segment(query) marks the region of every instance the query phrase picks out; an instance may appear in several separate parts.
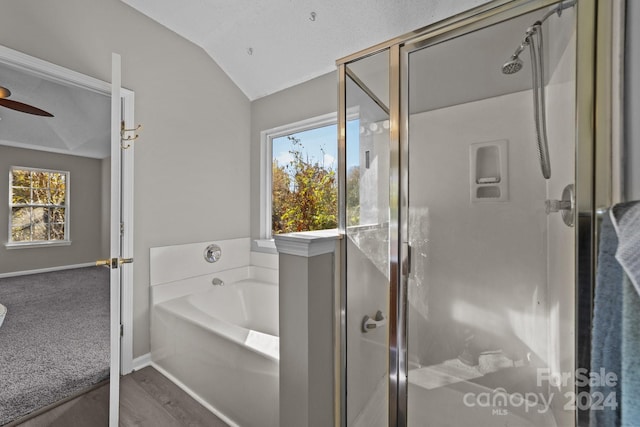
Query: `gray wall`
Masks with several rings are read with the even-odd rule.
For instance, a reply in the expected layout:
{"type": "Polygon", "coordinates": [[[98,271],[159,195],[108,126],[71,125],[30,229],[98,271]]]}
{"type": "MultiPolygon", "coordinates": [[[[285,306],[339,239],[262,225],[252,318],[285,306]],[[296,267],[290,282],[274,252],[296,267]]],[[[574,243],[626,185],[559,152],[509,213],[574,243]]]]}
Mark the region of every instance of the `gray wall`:
{"type": "Polygon", "coordinates": [[[108,216],[103,218],[103,199],[101,192],[103,178],[101,168],[102,160],[58,154],[12,147],[0,146],[0,200],[4,201],[8,200],[8,182],[10,166],[19,166],[68,171],[70,172],[70,229],[71,245],[42,248],[7,249],[4,244],[8,239],[8,210],[6,206],[0,207],[0,273],[19,272],[52,267],[65,266],[92,262],[101,257],[102,242],[101,223],[108,220],[108,216]]]}
{"type": "Polygon", "coordinates": [[[335,253],[331,252],[309,257],[290,254],[285,251],[279,254],[279,298],[280,374],[279,378],[280,406],[280,425],[288,427],[323,427],[332,425],[334,412],[333,379],[333,317],[326,315],[333,310],[333,300],[335,253]]]}
{"type": "Polygon", "coordinates": [[[626,35],[625,87],[625,157],[626,161],[625,170],[625,195],[628,200],[640,200],[640,123],[638,119],[640,115],[640,28],[637,24],[640,20],[640,2],[633,0],[627,0],[626,35]]]}
{"type": "MultiPolygon", "coordinates": [[[[280,126],[338,111],[337,110],[337,97],[338,89],[337,74],[332,72],[293,87],[259,99],[252,102],[251,109],[251,238],[260,239],[260,132],[280,126]]],[[[261,251],[255,244],[252,240],[252,250],[261,251]]]]}
{"type": "Polygon", "coordinates": [[[106,81],[110,81],[112,51],[122,54],[122,85],[135,91],[136,121],[145,125],[136,146],[135,167],[134,340],[134,358],[149,352],[149,247],[249,236],[249,145],[250,101],[203,50],[117,0],[58,0],[54,2],[0,0],[0,41],[5,46],[106,81]]]}

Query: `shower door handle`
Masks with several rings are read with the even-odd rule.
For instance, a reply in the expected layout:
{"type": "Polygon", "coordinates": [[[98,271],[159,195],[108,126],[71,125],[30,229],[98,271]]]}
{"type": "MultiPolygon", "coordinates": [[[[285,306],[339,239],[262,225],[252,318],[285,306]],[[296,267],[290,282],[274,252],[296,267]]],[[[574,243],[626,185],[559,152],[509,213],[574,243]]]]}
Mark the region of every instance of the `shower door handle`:
{"type": "Polygon", "coordinates": [[[362,323],[362,332],[365,333],[369,332],[371,330],[379,328],[383,326],[387,323],[387,320],[379,309],[373,319],[366,315],[364,317],[362,323]]]}
{"type": "Polygon", "coordinates": [[[402,272],[406,277],[411,273],[412,265],[412,248],[411,244],[407,242],[403,242],[402,246],[403,252],[402,272]]]}

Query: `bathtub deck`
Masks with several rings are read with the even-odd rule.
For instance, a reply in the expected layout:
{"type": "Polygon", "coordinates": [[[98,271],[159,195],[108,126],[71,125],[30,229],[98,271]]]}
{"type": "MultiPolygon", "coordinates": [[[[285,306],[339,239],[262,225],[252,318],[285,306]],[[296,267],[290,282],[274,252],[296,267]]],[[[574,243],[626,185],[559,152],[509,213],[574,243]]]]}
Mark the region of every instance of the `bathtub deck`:
{"type": "MultiPolygon", "coordinates": [[[[227,425],[153,368],[148,367],[121,378],[120,395],[120,427],[139,426],[177,427],[189,425],[215,427],[228,427],[227,425]]],[[[108,383],[102,386],[15,426],[20,427],[63,427],[108,426],[108,383]]]]}

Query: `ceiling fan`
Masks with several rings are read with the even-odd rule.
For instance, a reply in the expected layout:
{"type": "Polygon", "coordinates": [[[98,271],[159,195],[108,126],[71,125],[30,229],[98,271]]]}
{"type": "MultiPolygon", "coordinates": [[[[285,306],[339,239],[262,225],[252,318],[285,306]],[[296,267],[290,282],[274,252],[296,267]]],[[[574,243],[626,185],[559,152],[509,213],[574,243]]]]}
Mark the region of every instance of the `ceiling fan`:
{"type": "Polygon", "coordinates": [[[7,99],[11,94],[11,92],[7,88],[0,86],[0,106],[8,108],[25,113],[42,116],[51,117],[55,117],[51,113],[27,104],[7,99]]]}

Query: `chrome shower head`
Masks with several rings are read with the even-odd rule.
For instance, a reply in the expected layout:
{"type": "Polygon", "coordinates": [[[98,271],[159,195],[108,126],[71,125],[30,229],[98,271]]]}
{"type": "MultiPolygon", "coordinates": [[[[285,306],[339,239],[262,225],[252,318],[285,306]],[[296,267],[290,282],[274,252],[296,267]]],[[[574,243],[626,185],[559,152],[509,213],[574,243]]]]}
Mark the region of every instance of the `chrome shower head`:
{"type": "Polygon", "coordinates": [[[503,64],[502,69],[502,73],[507,75],[514,74],[521,70],[523,67],[523,61],[519,57],[520,55],[529,44],[529,38],[531,34],[530,30],[527,30],[525,37],[521,43],[515,51],[507,62],[503,64]]]}
{"type": "Polygon", "coordinates": [[[510,60],[505,63],[502,67],[502,73],[507,75],[511,74],[515,74],[523,68],[523,62],[517,55],[513,55],[510,60]]]}

